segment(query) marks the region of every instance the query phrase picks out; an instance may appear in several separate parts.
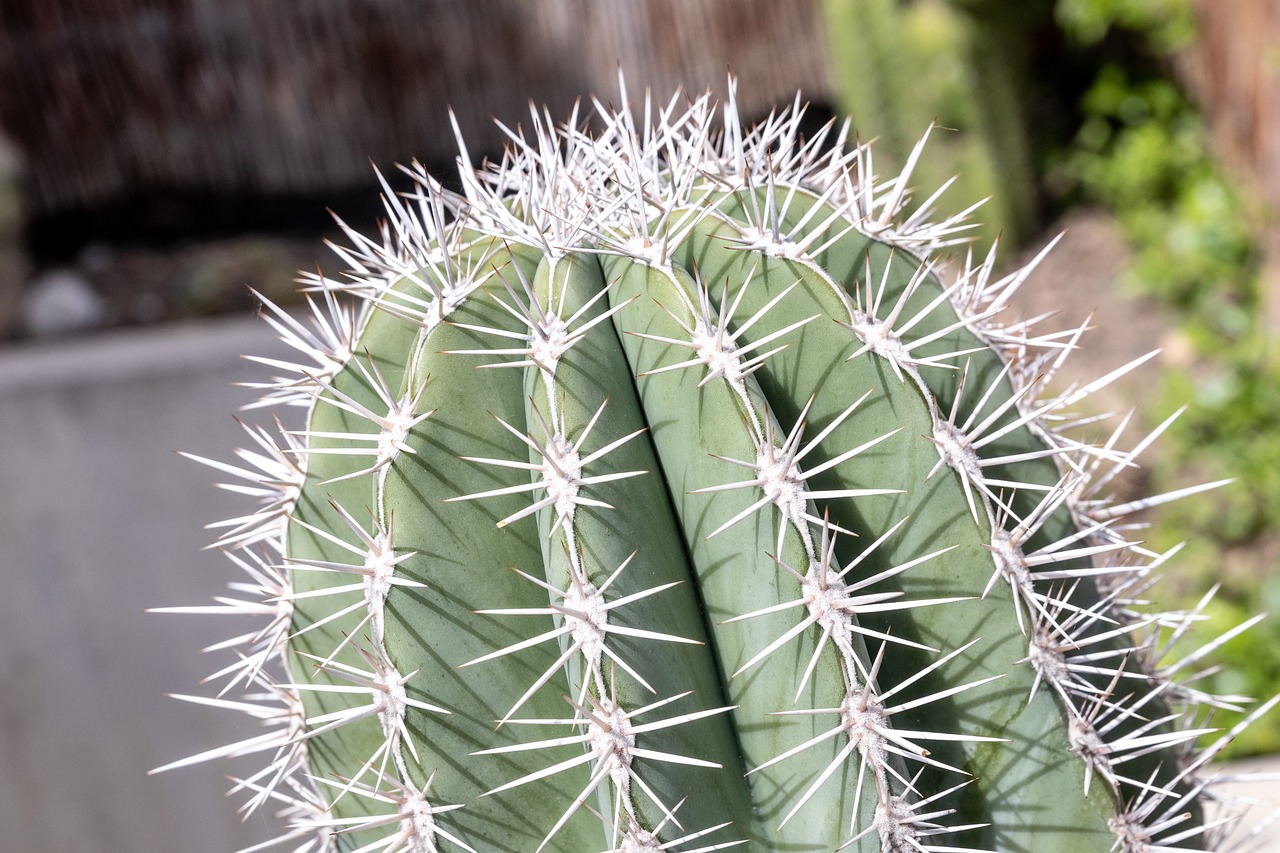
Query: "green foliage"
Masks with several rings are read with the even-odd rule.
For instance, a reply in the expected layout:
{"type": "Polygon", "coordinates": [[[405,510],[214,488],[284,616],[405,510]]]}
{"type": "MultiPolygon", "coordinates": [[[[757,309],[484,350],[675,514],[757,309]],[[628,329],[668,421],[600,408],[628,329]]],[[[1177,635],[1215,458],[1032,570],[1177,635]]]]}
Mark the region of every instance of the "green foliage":
{"type": "MultiPolygon", "coordinates": [[[[1158,63],[1149,61],[1105,64],[1082,99],[1083,124],[1065,160],[1065,169],[1084,199],[1112,210],[1136,252],[1124,284],[1171,307],[1194,354],[1192,365],[1166,373],[1159,398],[1168,405],[1192,404],[1150,467],[1157,488],[1171,488],[1211,470],[1235,478],[1232,488],[1173,507],[1162,516],[1152,538],[1166,545],[1191,538],[1182,572],[1200,582],[1220,582],[1224,591],[1209,611],[1214,627],[1268,610],[1279,578],[1275,559],[1280,523],[1280,413],[1280,362],[1261,320],[1262,290],[1257,266],[1256,229],[1243,195],[1212,156],[1202,116],[1158,63]]],[[[1148,57],[1158,57],[1187,43],[1194,30],[1189,4],[1061,0],[1057,14],[1070,33],[1083,42],[1097,42],[1121,29],[1138,38],[1148,57]]],[[[1231,641],[1211,656],[1231,673],[1210,680],[1219,691],[1266,697],[1280,691],[1280,670],[1275,629],[1262,625],[1231,641]]],[[[1280,743],[1280,725],[1271,720],[1240,739],[1231,755],[1270,750],[1280,743]]],[[[1240,716],[1227,713],[1222,718],[1227,725],[1240,716]]]]}
{"type": "MultiPolygon", "coordinates": [[[[1191,408],[1170,431],[1162,452],[1152,462],[1152,480],[1159,485],[1184,482],[1210,469],[1234,477],[1232,487],[1168,508],[1151,533],[1152,540],[1166,544],[1189,539],[1180,574],[1185,588],[1179,598],[1188,606],[1197,598],[1193,588],[1213,583],[1222,591],[1207,610],[1206,634],[1220,634],[1255,614],[1274,613],[1280,601],[1280,573],[1275,570],[1280,543],[1280,437],[1273,425],[1280,422],[1280,369],[1273,354],[1259,350],[1256,335],[1202,360],[1190,371],[1170,371],[1163,379],[1160,399],[1191,401],[1191,408]]],[[[1280,688],[1280,633],[1269,619],[1213,652],[1209,658],[1222,670],[1205,681],[1216,692],[1254,697],[1274,695],[1280,688]]],[[[1226,756],[1238,757],[1280,750],[1280,723],[1268,717],[1240,737],[1226,756]]],[[[1226,711],[1216,718],[1219,725],[1230,726],[1244,715],[1226,711]]]]}
{"type": "MultiPolygon", "coordinates": [[[[1232,637],[1214,657],[1224,665],[1221,672],[1213,676],[1210,686],[1220,693],[1248,697],[1260,695],[1280,684],[1280,658],[1275,651],[1280,645],[1280,622],[1267,618],[1249,630],[1232,637]]],[[[1233,590],[1225,589],[1206,607],[1207,622],[1203,626],[1206,636],[1223,636],[1258,613],[1280,613],[1280,576],[1274,574],[1263,579],[1256,579],[1233,590]]],[[[1272,721],[1264,721],[1243,731],[1228,755],[1244,756],[1280,753],[1280,727],[1272,721]]],[[[1215,721],[1216,725],[1231,726],[1240,720],[1242,713],[1224,712],[1215,721]]]]}
{"type": "MultiPolygon", "coordinates": [[[[1192,407],[1173,431],[1163,459],[1162,476],[1171,478],[1211,468],[1230,474],[1238,479],[1231,489],[1172,510],[1166,522],[1172,530],[1182,530],[1206,536],[1206,548],[1226,550],[1255,543],[1266,544],[1280,525],[1280,512],[1274,496],[1280,495],[1280,436],[1270,426],[1280,422],[1280,396],[1275,387],[1280,371],[1261,354],[1246,356],[1238,348],[1224,357],[1208,362],[1190,372],[1171,372],[1165,379],[1164,397],[1191,401],[1192,407]]],[[[1217,571],[1218,560],[1207,553],[1201,570],[1207,577],[1217,571]]],[[[1236,582],[1253,583],[1253,578],[1242,578],[1236,582]]],[[[1265,570],[1266,563],[1254,568],[1265,570]]]]}
{"type": "Polygon", "coordinates": [[[1197,344],[1206,351],[1243,338],[1250,332],[1257,301],[1252,261],[1253,244],[1237,193],[1208,153],[1202,120],[1175,85],[1167,79],[1137,79],[1118,66],[1105,67],[1082,101],[1086,117],[1065,168],[1079,183],[1084,196],[1113,210],[1137,252],[1129,274],[1130,287],[1155,295],[1184,313],[1197,344]]]}
{"type": "Polygon", "coordinates": [[[1097,44],[1117,29],[1141,33],[1159,53],[1168,53],[1186,46],[1195,35],[1194,11],[1189,0],[1056,0],[1055,15],[1060,25],[1071,37],[1084,44],[1097,44]]]}

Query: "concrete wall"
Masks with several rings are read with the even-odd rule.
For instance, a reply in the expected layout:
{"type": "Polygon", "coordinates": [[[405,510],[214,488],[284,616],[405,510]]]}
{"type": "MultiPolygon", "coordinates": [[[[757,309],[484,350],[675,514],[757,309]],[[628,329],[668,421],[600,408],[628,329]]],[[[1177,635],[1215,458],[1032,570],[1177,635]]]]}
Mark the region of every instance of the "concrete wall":
{"type": "Polygon", "coordinates": [[[212,488],[213,472],[174,454],[176,448],[221,459],[243,442],[233,412],[252,398],[247,390],[231,387],[253,367],[238,355],[278,351],[265,324],[244,319],[0,350],[0,846],[11,853],[197,851],[230,851],[271,836],[263,817],[242,825],[224,794],[231,765],[206,765],[148,777],[148,769],[258,732],[237,716],[165,698],[165,692],[209,693],[196,682],[223,661],[197,651],[238,628],[214,617],[143,614],[144,607],[207,603],[237,572],[221,555],[201,549],[211,538],[201,525],[245,508],[236,497],[212,488]]]}

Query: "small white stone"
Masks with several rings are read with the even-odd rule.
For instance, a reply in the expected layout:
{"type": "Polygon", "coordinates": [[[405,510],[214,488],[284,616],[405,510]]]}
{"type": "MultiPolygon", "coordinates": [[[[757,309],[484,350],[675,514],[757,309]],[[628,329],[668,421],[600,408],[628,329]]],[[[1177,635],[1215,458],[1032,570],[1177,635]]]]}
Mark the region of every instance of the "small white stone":
{"type": "Polygon", "coordinates": [[[39,276],[33,283],[23,302],[23,320],[25,331],[34,336],[55,335],[99,326],[103,323],[105,315],[104,301],[83,277],[69,270],[54,270],[39,276]]]}

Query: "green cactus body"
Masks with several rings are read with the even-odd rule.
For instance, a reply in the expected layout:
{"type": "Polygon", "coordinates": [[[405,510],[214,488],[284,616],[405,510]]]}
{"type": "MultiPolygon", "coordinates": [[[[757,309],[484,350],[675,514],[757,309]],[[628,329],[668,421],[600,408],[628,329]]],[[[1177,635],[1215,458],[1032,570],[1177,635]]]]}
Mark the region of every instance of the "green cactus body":
{"type": "Polygon", "coordinates": [[[352,283],[316,278],[309,324],[270,306],[269,320],[315,364],[284,366],[263,400],[307,411],[306,427],[274,437],[258,428],[244,467],[211,463],[252,483],[263,507],[227,525],[220,543],[251,575],[266,604],[229,602],[220,609],[270,611],[271,627],[242,641],[235,678],[279,703],[235,702],[274,728],[217,754],[269,752],[269,767],[241,784],[255,806],[284,801],[298,850],[541,851],[1125,850],[1207,849],[1226,831],[1206,821],[1199,771],[1232,734],[1197,753],[1199,708],[1227,702],[1170,679],[1160,626],[1182,633],[1195,614],[1144,614],[1136,600],[1164,558],[1127,539],[1125,517],[1170,496],[1114,504],[1104,490],[1135,455],[1116,448],[1123,426],[1090,445],[1069,413],[1095,386],[1050,393],[1049,381],[1077,334],[1039,334],[1000,313],[1025,274],[994,279],[991,265],[934,261],[964,228],[906,213],[908,175],[873,183],[866,149],[846,147],[847,129],[804,143],[792,112],[743,134],[731,102],[720,134],[705,96],[639,127],[633,114],[599,108],[603,131],[592,137],[537,114],[499,167],[463,170],[464,193],[450,195],[419,171],[415,197],[386,196],[391,221],[381,244],[353,234],[352,283]]]}

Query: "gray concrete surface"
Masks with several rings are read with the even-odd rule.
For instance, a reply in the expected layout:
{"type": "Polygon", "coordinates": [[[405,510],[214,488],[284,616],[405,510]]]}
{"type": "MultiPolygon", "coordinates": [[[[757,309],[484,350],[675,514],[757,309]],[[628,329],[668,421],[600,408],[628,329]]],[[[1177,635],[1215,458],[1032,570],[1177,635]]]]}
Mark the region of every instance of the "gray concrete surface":
{"type": "MultiPolygon", "coordinates": [[[[243,320],[202,323],[0,350],[0,702],[0,849],[8,853],[224,853],[269,837],[265,817],[241,824],[223,795],[228,765],[209,765],[148,777],[147,769],[257,732],[250,724],[230,715],[165,699],[164,692],[201,692],[196,682],[216,664],[196,653],[233,630],[223,620],[142,613],[151,606],[206,603],[236,572],[218,555],[201,549],[210,539],[202,524],[244,510],[237,498],[210,487],[215,474],[174,454],[177,449],[222,459],[243,440],[232,413],[252,396],[231,383],[256,375],[239,354],[280,352],[265,323],[243,320]]],[[[1241,790],[1278,803],[1280,783],[1268,780],[1241,790]]],[[[1250,763],[1250,771],[1280,772],[1280,760],[1250,763]]],[[[1260,849],[1280,853],[1280,827],[1260,849]]]]}
{"type": "Polygon", "coordinates": [[[1242,760],[1220,769],[1223,774],[1242,777],[1240,781],[1233,782],[1223,787],[1220,792],[1239,800],[1238,805],[1246,811],[1236,838],[1241,840],[1252,831],[1256,833],[1253,843],[1257,846],[1245,848],[1259,853],[1280,853],[1280,813],[1276,813],[1280,805],[1280,756],[1268,756],[1242,760]]]}
{"type": "Polygon", "coordinates": [[[265,324],[251,320],[170,327],[160,331],[122,332],[64,343],[52,342],[0,350],[0,697],[0,849],[13,853],[159,853],[163,851],[230,851],[267,837],[263,818],[242,826],[224,795],[229,765],[211,765],[148,777],[147,769],[257,732],[234,716],[165,698],[165,692],[202,692],[197,682],[217,663],[197,650],[235,630],[213,618],[143,614],[146,607],[206,603],[235,575],[223,557],[201,549],[210,539],[202,524],[244,508],[234,497],[211,487],[212,472],[173,453],[177,448],[222,459],[242,441],[232,413],[252,397],[231,384],[249,376],[241,352],[278,351],[265,324]]]}

